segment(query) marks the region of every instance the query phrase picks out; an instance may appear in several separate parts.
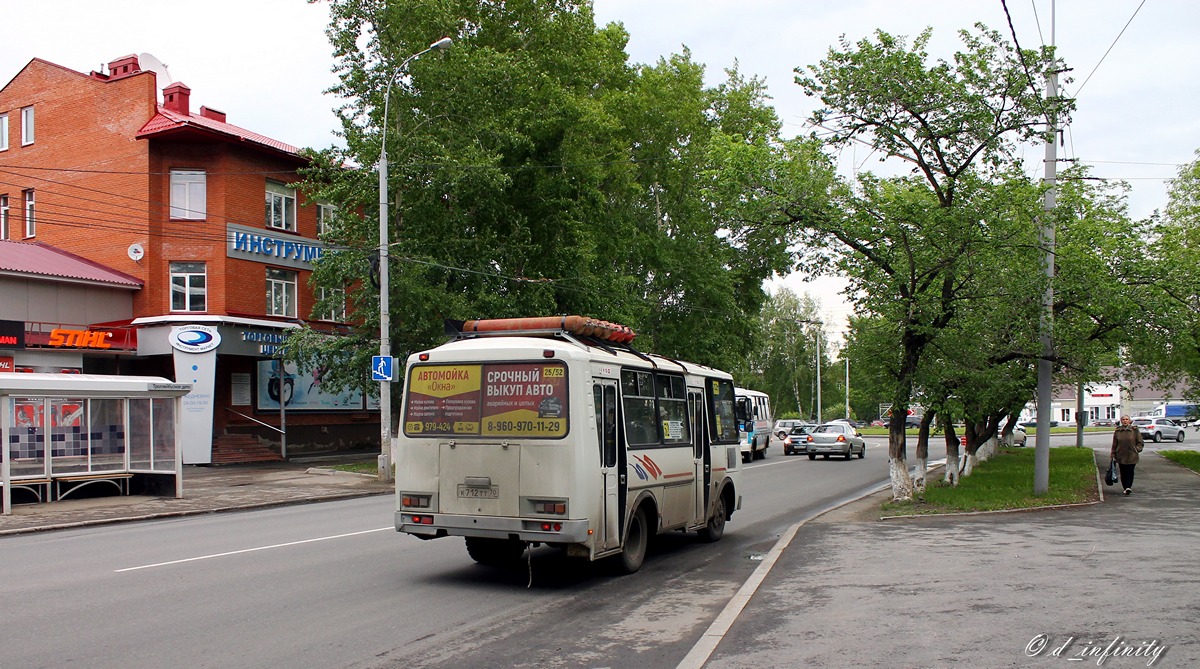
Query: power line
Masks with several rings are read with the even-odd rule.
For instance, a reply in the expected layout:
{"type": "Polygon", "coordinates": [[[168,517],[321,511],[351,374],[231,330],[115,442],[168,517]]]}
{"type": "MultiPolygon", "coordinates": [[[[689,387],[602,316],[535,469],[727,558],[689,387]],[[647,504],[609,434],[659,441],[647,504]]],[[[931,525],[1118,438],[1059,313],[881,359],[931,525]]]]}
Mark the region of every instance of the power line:
{"type": "Polygon", "coordinates": [[[1131,16],[1112,43],[1108,48],[1100,60],[1075,92],[1072,97],[1078,98],[1079,94],[1115,46],[1126,30],[1145,4],[1146,0],[1142,0],[1131,16]]]}

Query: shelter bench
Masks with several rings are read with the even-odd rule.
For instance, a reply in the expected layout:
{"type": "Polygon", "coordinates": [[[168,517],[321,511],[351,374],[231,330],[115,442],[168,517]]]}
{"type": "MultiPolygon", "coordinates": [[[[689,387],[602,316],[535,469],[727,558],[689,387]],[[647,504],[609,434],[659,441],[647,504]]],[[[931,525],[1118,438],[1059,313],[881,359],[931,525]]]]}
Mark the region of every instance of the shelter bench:
{"type": "Polygon", "coordinates": [[[129,495],[129,481],[132,477],[133,473],[115,471],[113,472],[96,472],[84,474],[72,474],[53,477],[55,485],[55,498],[61,500],[72,492],[90,484],[106,482],[116,486],[121,495],[129,495]],[[67,490],[63,490],[63,484],[67,484],[67,490]]]}

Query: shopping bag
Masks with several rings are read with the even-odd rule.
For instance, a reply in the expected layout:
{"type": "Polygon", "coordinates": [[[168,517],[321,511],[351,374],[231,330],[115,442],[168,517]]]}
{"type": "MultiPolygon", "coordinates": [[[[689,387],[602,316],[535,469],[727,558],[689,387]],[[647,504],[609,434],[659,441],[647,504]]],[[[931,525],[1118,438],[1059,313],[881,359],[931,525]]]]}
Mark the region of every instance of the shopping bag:
{"type": "Polygon", "coordinates": [[[1117,482],[1119,477],[1117,462],[1114,459],[1110,461],[1110,465],[1104,479],[1105,484],[1111,486],[1117,482]]]}

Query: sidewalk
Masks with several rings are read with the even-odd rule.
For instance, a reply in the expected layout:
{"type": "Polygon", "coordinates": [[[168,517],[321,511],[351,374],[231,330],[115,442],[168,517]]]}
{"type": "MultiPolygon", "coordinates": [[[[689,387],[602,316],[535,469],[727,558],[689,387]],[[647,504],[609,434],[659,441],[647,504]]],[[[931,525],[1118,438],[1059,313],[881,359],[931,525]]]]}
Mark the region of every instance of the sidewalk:
{"type": "Polygon", "coordinates": [[[14,504],[10,516],[0,515],[0,535],[121,521],[217,512],[289,504],[293,504],[394,493],[394,483],[382,483],[375,477],[334,471],[323,463],[306,463],[293,462],[244,465],[202,466],[185,466],[183,476],[183,498],[139,496],[110,496],[75,499],[35,504],[14,504]]]}
{"type": "Polygon", "coordinates": [[[1104,487],[1104,501],[1094,505],[1047,511],[880,521],[866,520],[865,510],[887,498],[889,491],[849,505],[802,526],[704,666],[709,669],[780,667],[844,667],[851,666],[936,667],[952,665],[993,667],[1092,667],[1200,667],[1200,638],[1196,628],[1200,593],[1200,522],[1200,475],[1147,451],[1138,464],[1133,494],[1125,497],[1117,486],[1104,487]]]}

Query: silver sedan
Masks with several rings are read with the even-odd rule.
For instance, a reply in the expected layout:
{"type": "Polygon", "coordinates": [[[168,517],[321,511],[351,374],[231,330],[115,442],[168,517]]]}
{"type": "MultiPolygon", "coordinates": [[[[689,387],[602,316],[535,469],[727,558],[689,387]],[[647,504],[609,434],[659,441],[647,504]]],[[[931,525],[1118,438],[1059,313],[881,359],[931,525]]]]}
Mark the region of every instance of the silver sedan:
{"type": "Polygon", "coordinates": [[[847,423],[833,422],[820,425],[815,428],[807,435],[803,450],[810,460],[815,459],[817,455],[822,455],[826,460],[832,455],[840,455],[849,461],[856,454],[860,459],[865,457],[865,442],[856,429],[847,423]]]}

